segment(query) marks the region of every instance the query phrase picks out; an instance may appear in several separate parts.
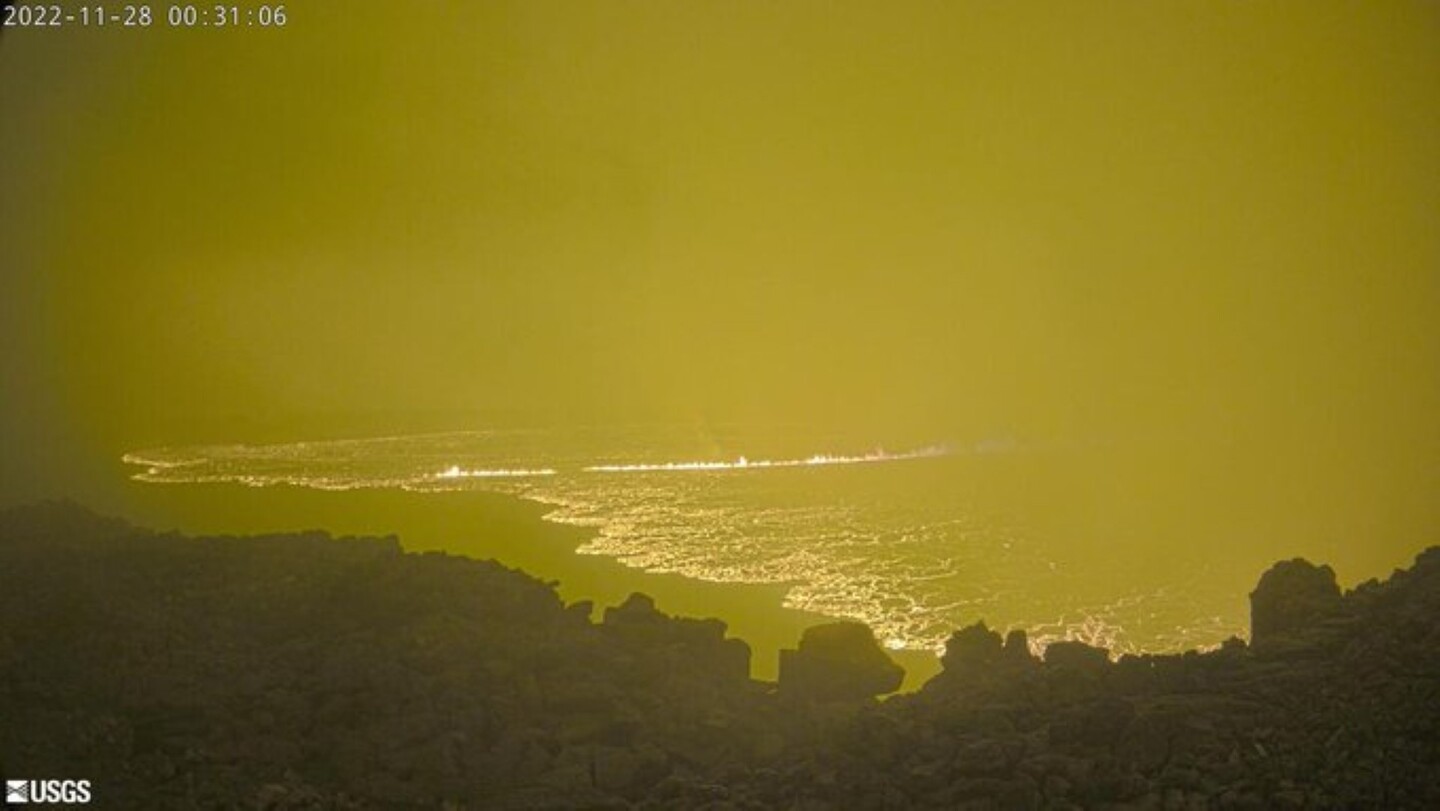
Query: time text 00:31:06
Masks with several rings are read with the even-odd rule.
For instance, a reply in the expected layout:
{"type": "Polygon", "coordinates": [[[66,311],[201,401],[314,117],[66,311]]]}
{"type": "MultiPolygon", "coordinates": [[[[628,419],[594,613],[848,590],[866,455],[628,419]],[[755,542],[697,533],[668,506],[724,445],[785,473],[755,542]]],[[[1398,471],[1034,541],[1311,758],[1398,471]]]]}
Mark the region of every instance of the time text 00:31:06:
{"type": "Polygon", "coordinates": [[[279,28],[287,25],[288,17],[285,4],[251,6],[218,4],[205,5],[183,4],[156,6],[145,4],[107,5],[95,4],[71,7],[55,4],[17,4],[4,7],[0,15],[0,26],[8,28],[24,28],[49,29],[73,26],[88,27],[147,28],[158,25],[175,28],[279,28]]]}

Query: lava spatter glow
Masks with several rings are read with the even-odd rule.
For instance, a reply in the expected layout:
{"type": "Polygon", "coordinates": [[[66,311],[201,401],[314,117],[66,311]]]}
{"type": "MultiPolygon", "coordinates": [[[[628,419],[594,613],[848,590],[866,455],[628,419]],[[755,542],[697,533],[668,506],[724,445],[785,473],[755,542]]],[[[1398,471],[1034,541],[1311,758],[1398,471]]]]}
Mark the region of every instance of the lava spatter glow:
{"type": "MultiPolygon", "coordinates": [[[[889,649],[941,650],[951,631],[982,618],[996,628],[1026,627],[1036,648],[1060,638],[1102,642],[1118,652],[1172,650],[1217,642],[1243,630],[1243,607],[1226,601],[1235,590],[1221,578],[1150,580],[1121,588],[1108,583],[1109,572],[1127,559],[1094,552],[1114,548],[1114,526],[1103,540],[1076,539],[1032,525],[1037,517],[1025,494],[1059,474],[1055,455],[952,451],[940,442],[904,444],[901,452],[881,449],[810,455],[801,451],[840,445],[831,436],[794,437],[781,446],[764,432],[727,434],[718,441],[698,442],[687,427],[638,429],[492,430],[255,445],[237,444],[143,449],[124,456],[139,481],[174,484],[231,482],[252,487],[287,485],[326,490],[392,489],[423,493],[476,491],[503,493],[545,504],[547,521],[592,529],[576,553],[608,557],[632,568],[710,582],[782,585],[786,607],[867,622],[889,649]],[[880,464],[925,459],[931,463],[880,464]]],[[[1191,572],[1200,569],[1205,547],[1197,546],[1191,572]]]]}
{"type": "Polygon", "coordinates": [[[465,469],[453,465],[433,476],[438,479],[475,479],[498,478],[520,478],[546,476],[554,476],[557,471],[551,468],[523,469],[465,469]]]}
{"type": "Polygon", "coordinates": [[[899,461],[946,456],[949,452],[944,446],[934,446],[901,453],[888,453],[883,450],[877,450],[868,454],[851,456],[818,454],[803,459],[752,460],[742,456],[733,461],[693,461],[586,466],[583,470],[587,472],[611,473],[711,471],[740,470],[857,464],[899,461]]]}

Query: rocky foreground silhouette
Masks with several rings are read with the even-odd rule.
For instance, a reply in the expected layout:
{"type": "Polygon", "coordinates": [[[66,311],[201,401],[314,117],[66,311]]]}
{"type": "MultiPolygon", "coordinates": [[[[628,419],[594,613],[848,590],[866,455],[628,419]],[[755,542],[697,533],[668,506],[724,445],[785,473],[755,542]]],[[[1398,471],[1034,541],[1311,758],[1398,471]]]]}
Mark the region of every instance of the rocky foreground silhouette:
{"type": "Polygon", "coordinates": [[[916,693],[875,700],[899,686],[901,673],[864,626],[843,622],[811,629],[783,661],[778,685],[749,679],[749,648],[718,621],[668,617],[640,594],[593,622],[590,604],[563,605],[553,586],[498,564],[438,554],[404,554],[396,538],[332,538],[325,534],[197,538],[152,533],[68,504],[49,503],[0,513],[0,770],[6,778],[89,778],[97,807],[372,808],[1279,808],[1329,807],[1440,808],[1440,546],[1422,553],[1413,568],[1342,594],[1330,569],[1295,559],[1266,571],[1252,597],[1252,641],[1231,640],[1214,652],[1119,658],[1078,643],[1053,643],[1037,661],[1020,631],[1002,637],[979,623],[952,636],[939,674],[916,693]]]}

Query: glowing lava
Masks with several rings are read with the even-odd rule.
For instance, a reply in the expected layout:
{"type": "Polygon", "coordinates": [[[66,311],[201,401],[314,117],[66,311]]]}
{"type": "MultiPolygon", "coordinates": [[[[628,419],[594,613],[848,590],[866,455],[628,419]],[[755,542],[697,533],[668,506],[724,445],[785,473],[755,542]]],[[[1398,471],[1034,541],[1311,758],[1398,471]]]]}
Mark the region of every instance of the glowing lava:
{"type": "Polygon", "coordinates": [[[465,469],[453,465],[447,469],[434,475],[437,479],[506,478],[549,476],[555,475],[556,471],[549,468],[527,469],[465,469]]]}
{"type": "Polygon", "coordinates": [[[695,461],[587,466],[582,469],[587,472],[612,473],[705,471],[740,470],[817,466],[860,464],[899,461],[943,456],[948,454],[948,449],[936,446],[900,453],[888,453],[881,449],[864,455],[815,455],[807,458],[772,460],[752,460],[742,456],[733,461],[695,461]]]}

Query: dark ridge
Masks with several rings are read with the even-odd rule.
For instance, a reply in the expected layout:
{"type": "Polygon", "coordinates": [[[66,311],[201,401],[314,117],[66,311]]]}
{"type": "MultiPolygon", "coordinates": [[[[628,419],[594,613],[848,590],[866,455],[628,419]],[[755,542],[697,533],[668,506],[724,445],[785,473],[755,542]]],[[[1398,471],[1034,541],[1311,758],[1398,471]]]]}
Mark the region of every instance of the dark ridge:
{"type": "Polygon", "coordinates": [[[841,622],[812,629],[785,658],[779,685],[749,679],[750,650],[718,621],[669,617],[639,594],[592,622],[590,604],[563,605],[553,586],[491,561],[403,552],[396,538],[333,538],[322,532],[239,538],[158,534],[61,502],[0,512],[0,770],[4,777],[89,779],[94,806],[130,808],[1119,808],[1440,807],[1440,546],[1419,555],[1413,568],[1341,595],[1328,568],[1292,560],[1267,571],[1252,596],[1254,644],[1233,639],[1214,652],[1109,659],[1104,651],[1075,643],[1051,645],[1037,661],[1019,631],[1003,639],[980,623],[952,636],[940,674],[917,693],[875,700],[898,685],[898,671],[864,626],[841,622]]]}

